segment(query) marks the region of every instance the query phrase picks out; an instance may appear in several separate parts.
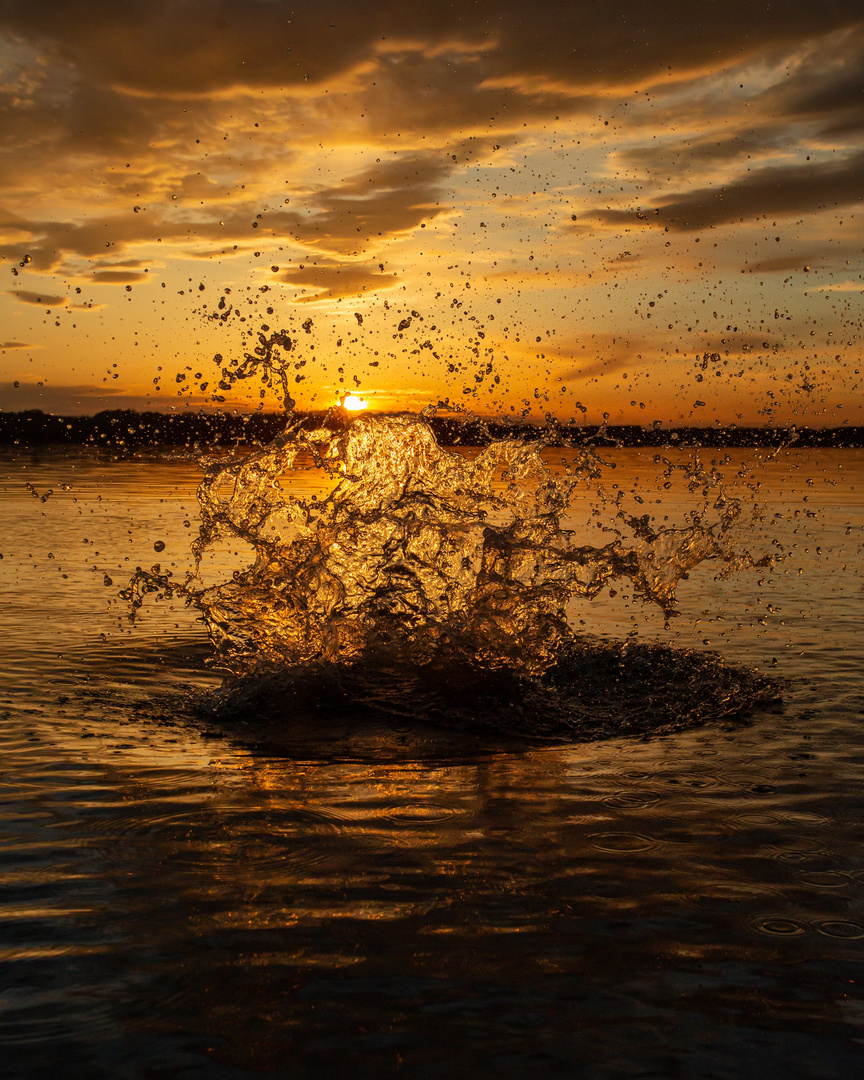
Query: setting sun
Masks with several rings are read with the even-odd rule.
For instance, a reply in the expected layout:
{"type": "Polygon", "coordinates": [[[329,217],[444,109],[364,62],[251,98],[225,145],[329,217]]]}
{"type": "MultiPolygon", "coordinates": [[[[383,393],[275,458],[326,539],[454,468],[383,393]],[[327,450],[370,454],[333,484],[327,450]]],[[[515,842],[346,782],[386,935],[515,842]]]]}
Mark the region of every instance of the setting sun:
{"type": "Polygon", "coordinates": [[[344,397],[341,401],[342,407],[348,411],[353,412],[363,411],[368,408],[368,402],[356,395],[350,394],[344,397]]]}

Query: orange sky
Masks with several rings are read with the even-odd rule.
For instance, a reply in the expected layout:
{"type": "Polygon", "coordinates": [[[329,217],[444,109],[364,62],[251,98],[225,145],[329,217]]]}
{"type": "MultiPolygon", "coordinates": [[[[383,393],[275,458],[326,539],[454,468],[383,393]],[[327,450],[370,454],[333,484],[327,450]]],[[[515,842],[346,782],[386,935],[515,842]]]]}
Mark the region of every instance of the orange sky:
{"type": "Polygon", "coordinates": [[[105,3],[46,0],[0,8],[0,282],[0,408],[79,413],[110,407],[229,405],[274,407],[256,381],[222,392],[213,354],[238,357],[256,344],[261,323],[291,336],[292,392],[301,407],[322,407],[350,388],[381,409],[418,408],[445,398],[475,411],[627,423],[864,424],[862,390],[864,23],[858,2],[689,4],[597,3],[317,3],[303,8],[276,0],[105,3]]]}

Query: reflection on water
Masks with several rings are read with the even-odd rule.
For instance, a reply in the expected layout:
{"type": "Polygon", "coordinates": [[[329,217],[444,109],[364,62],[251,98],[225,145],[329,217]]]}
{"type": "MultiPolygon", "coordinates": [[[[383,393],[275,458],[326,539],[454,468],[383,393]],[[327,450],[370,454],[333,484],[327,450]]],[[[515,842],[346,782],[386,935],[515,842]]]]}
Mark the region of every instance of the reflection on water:
{"type": "MultiPolygon", "coordinates": [[[[30,1077],[63,1063],[64,1075],[87,1077],[545,1076],[824,1077],[859,1074],[864,1063],[864,1006],[859,981],[864,935],[864,863],[860,843],[862,674],[861,505],[864,461],[856,452],[789,453],[762,472],[763,542],[782,544],[788,556],[757,586],[751,575],[722,583],[697,570],[679,591],[683,615],[670,625],[628,595],[602,596],[570,614],[598,632],[721,652],[730,662],[758,664],[783,682],[784,705],[758,713],[749,726],[716,724],[663,737],[547,747],[344,708],[284,730],[201,719],[184,695],[218,685],[219,673],[205,668],[206,634],[182,601],[151,603],[131,626],[116,595],[130,568],[159,560],[181,574],[194,520],[195,467],[185,462],[18,456],[4,459],[2,577],[5,662],[0,681],[3,802],[0,896],[1,1059],[9,1075],[30,1077]],[[55,493],[43,504],[26,483],[55,493]]],[[[649,474],[638,451],[617,451],[622,485],[649,474]]]]}

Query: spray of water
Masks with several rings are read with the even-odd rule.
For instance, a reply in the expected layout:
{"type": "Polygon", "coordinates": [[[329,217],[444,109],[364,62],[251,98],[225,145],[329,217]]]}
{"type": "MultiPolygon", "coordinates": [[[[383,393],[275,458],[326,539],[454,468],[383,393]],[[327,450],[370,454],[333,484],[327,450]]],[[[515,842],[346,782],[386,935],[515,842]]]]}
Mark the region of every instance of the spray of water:
{"type": "MultiPolygon", "coordinates": [[[[542,444],[511,439],[493,442],[474,457],[439,446],[425,416],[362,414],[335,431],[326,426],[309,432],[290,420],[275,441],[240,458],[208,459],[198,494],[202,526],[193,547],[195,567],[180,584],[156,567],[138,571],[124,595],[135,611],[149,592],[179,594],[201,611],[213,642],[215,661],[230,673],[222,699],[259,711],[290,711],[323,691],[378,709],[467,724],[481,722],[530,734],[581,736],[643,730],[741,713],[774,694],[759,677],[731,669],[715,658],[648,646],[592,641],[575,633],[566,613],[573,598],[591,599],[616,578],[629,581],[635,594],[670,617],[676,608],[676,585],[696,564],[715,559],[724,573],[755,562],[734,540],[742,507],[718,494],[712,522],[693,514],[687,527],[654,529],[648,518],[629,515],[617,504],[615,537],[601,547],[586,545],[571,527],[574,502],[596,488],[605,466],[594,448],[569,452],[567,469],[553,473],[541,457],[542,444]],[[227,538],[250,544],[251,562],[228,580],[207,586],[199,569],[208,551],[227,538]],[[332,491],[322,499],[301,498],[292,482],[300,466],[323,470],[332,480],[332,491]]],[[[692,464],[687,479],[707,493],[716,478],[692,464]]]]}

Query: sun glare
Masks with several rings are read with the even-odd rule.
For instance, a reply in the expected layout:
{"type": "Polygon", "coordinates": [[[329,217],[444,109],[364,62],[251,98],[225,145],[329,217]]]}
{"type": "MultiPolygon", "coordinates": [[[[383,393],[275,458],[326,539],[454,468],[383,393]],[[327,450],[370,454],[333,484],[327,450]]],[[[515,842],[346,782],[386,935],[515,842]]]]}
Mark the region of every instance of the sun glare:
{"type": "Polygon", "coordinates": [[[368,408],[368,402],[361,398],[352,394],[348,394],[341,401],[342,407],[348,411],[352,412],[356,412],[364,410],[368,408]]]}

